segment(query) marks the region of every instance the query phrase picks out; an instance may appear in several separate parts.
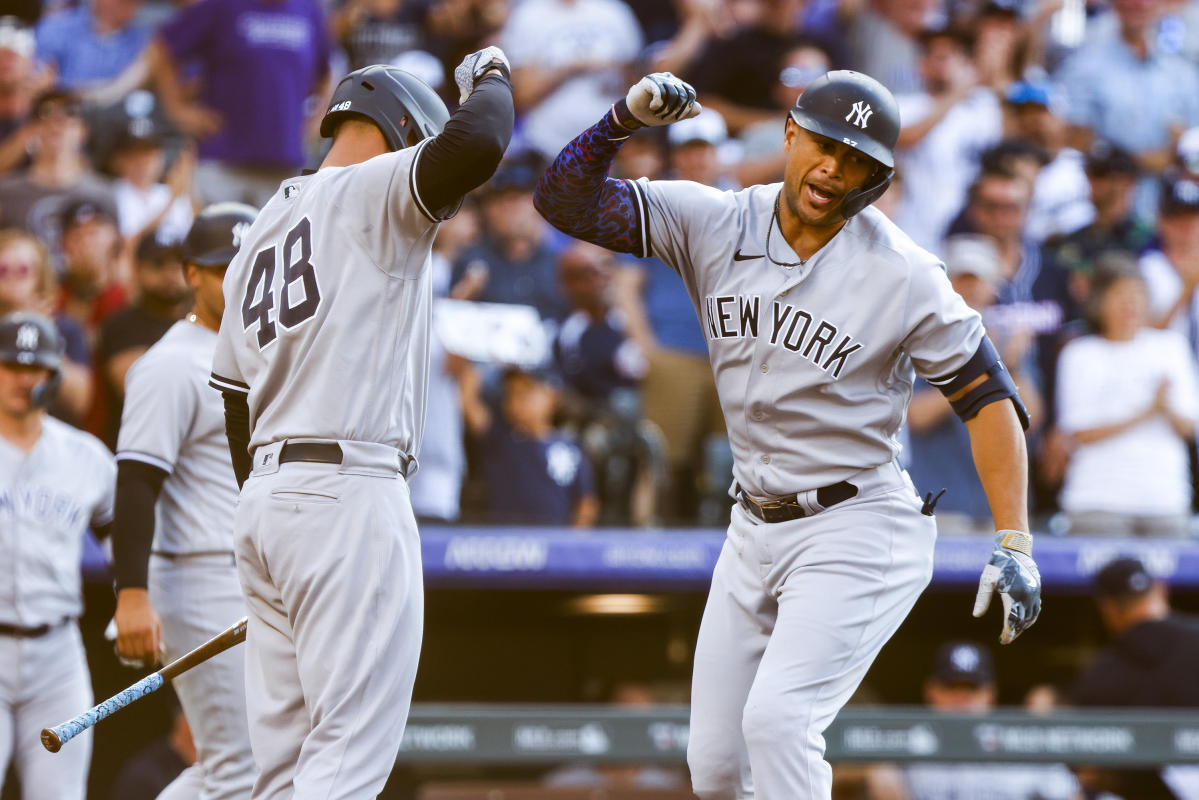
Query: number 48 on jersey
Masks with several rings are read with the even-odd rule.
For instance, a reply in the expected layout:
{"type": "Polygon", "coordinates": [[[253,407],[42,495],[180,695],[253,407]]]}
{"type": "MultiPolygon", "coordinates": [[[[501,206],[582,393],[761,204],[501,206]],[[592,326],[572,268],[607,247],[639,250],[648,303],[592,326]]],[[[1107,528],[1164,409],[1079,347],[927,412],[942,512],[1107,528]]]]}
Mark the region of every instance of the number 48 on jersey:
{"type": "MultiPolygon", "coordinates": [[[[295,327],[314,315],[320,302],[320,293],[312,258],[311,222],[305,216],[286,234],[282,248],[282,276],[277,323],[288,329],[295,327]],[[294,305],[293,301],[296,297],[297,283],[302,283],[303,299],[294,305]]],[[[280,258],[277,246],[273,245],[259,251],[254,257],[241,306],[243,326],[246,331],[256,322],[258,347],[262,350],[277,338],[276,322],[271,318],[271,312],[275,305],[274,280],[280,258]]]]}

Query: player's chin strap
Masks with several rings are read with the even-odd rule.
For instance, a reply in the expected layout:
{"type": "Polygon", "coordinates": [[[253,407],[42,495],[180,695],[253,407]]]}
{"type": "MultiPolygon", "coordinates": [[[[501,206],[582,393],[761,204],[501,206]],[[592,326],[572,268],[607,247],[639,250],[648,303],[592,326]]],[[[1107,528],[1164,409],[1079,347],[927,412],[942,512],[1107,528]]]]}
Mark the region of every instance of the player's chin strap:
{"type": "Polygon", "coordinates": [[[880,198],[886,191],[894,176],[896,170],[880,165],[872,176],[873,180],[862,187],[849,190],[842,201],[842,214],[845,219],[849,219],[880,198]]]}

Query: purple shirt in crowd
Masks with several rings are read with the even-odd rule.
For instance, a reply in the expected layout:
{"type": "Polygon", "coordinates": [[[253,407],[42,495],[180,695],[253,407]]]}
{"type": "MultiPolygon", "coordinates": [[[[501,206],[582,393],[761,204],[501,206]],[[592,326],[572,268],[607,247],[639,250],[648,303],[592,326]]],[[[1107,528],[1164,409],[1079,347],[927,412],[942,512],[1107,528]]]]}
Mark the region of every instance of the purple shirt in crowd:
{"type": "Polygon", "coordinates": [[[199,157],[243,166],[300,167],[305,162],[302,142],[305,101],[327,69],[330,47],[322,14],[315,0],[202,0],[181,10],[159,30],[163,41],[183,71],[197,65],[202,86],[199,101],[220,113],[225,123],[221,132],[199,142],[199,157]]]}

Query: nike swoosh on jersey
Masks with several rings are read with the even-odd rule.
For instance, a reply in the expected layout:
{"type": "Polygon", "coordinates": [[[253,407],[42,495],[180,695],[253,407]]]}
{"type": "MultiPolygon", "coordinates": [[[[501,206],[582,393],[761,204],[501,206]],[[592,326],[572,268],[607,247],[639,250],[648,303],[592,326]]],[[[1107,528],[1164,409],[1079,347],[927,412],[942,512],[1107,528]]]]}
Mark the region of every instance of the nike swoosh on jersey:
{"type": "Polygon", "coordinates": [[[740,261],[760,259],[765,256],[761,254],[757,255],[752,255],[742,254],[741,250],[738,248],[734,255],[734,261],[740,261]]]}

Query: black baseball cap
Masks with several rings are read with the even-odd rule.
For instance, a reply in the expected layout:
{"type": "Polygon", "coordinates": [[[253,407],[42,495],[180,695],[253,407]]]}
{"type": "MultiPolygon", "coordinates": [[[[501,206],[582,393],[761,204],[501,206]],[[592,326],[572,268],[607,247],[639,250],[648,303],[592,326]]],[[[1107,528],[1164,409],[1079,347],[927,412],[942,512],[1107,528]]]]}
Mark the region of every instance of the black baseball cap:
{"type": "Polygon", "coordinates": [[[1093,580],[1093,589],[1096,596],[1110,598],[1130,597],[1142,594],[1149,590],[1155,580],[1140,560],[1134,557],[1119,557],[1109,562],[1095,573],[1093,580]]]}
{"type": "Polygon", "coordinates": [[[989,650],[975,643],[966,641],[954,641],[941,645],[936,654],[931,679],[946,685],[969,685],[977,687],[989,685],[995,683],[995,674],[994,663],[989,650]]]}
{"type": "Polygon", "coordinates": [[[1161,182],[1160,211],[1162,215],[1181,214],[1199,214],[1199,180],[1191,177],[1175,175],[1165,175],[1161,182]]]}
{"type": "Polygon", "coordinates": [[[1090,176],[1103,176],[1117,174],[1135,176],[1139,171],[1136,163],[1131,153],[1106,139],[1096,139],[1087,150],[1085,157],[1085,171],[1090,176]]]}
{"type": "Polygon", "coordinates": [[[106,204],[90,198],[78,198],[67,203],[63,206],[59,216],[60,228],[64,231],[74,226],[97,220],[108,222],[115,225],[117,221],[115,211],[106,204]]]}

